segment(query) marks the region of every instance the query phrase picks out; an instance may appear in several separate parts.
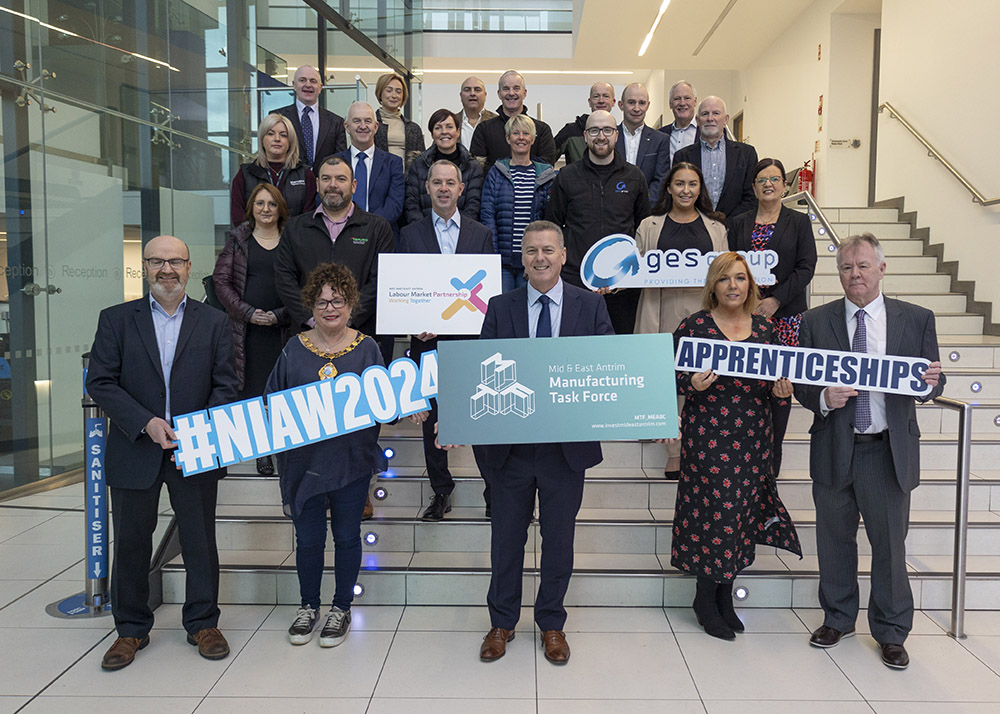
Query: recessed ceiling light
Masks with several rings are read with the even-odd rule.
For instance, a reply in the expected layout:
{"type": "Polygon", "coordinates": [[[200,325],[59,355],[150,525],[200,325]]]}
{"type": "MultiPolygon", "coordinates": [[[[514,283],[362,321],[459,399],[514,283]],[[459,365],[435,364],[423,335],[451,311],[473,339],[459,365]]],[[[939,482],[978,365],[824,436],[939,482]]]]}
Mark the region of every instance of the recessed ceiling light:
{"type": "Polygon", "coordinates": [[[670,3],[670,0],[662,0],[659,10],[642,44],[638,53],[638,56],[642,57],[645,53],[650,43],[663,15],[670,3]]]}

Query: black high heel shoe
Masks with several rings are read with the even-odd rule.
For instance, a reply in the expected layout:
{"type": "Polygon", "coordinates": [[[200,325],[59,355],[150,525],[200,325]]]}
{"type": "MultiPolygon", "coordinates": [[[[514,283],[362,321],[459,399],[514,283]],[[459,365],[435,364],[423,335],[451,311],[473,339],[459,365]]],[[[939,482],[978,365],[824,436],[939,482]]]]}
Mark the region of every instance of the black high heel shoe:
{"type": "Polygon", "coordinates": [[[698,622],[710,636],[730,641],[735,639],[735,632],[726,623],[721,616],[716,600],[716,591],[718,584],[706,578],[698,577],[696,595],[693,605],[693,609],[698,622]]]}
{"type": "Polygon", "coordinates": [[[727,626],[737,633],[741,633],[745,631],[745,627],[735,611],[733,597],[733,582],[717,584],[716,595],[716,603],[722,619],[727,626]]]}

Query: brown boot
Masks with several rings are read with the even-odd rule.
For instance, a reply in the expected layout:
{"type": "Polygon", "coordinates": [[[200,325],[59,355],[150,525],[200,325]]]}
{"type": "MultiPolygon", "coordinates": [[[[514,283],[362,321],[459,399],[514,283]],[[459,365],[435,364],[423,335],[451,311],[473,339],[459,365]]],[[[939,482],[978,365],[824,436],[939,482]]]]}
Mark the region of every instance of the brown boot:
{"type": "Polygon", "coordinates": [[[507,642],[512,641],[515,636],[515,631],[494,627],[484,637],[480,652],[480,660],[487,662],[491,662],[497,660],[505,655],[507,642]]]}
{"type": "Polygon", "coordinates": [[[150,644],[148,635],[141,638],[119,637],[105,654],[102,661],[102,669],[109,671],[120,670],[133,662],[136,652],[150,644]]]}
{"type": "Polygon", "coordinates": [[[213,627],[204,629],[194,634],[188,634],[187,639],[188,643],[197,646],[199,654],[206,659],[215,660],[226,658],[230,653],[230,648],[225,638],[218,628],[213,627]]]}

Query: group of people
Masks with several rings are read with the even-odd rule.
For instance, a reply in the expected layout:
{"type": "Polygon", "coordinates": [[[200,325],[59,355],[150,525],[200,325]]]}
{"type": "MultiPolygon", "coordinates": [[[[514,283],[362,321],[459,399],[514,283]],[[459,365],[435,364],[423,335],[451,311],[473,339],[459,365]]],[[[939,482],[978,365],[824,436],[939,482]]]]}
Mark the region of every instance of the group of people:
{"type": "MultiPolygon", "coordinates": [[[[398,75],[384,75],[376,85],[381,111],[356,101],[338,126],[315,105],[321,83],[312,67],[295,72],[296,104],[263,121],[258,163],[234,179],[234,229],[215,267],[214,282],[228,317],[185,298],[191,264],[185,243],[168,235],[147,242],[143,255],[149,297],[103,310],[93,348],[87,389],[111,419],[107,466],[116,535],[112,593],[118,638],[103,660],[105,670],[124,668],[149,641],[148,567],[158,494],[166,483],[176,515],[187,572],[183,625],[202,656],[221,659],[230,651],[218,625],[218,562],[213,523],[218,472],[182,479],[172,459],[172,416],[389,363],[394,336],[377,336],[375,326],[378,257],[382,252],[501,254],[504,292],[490,300],[480,337],[491,339],[651,333],[922,357],[931,363],[923,377],[935,397],[944,388],[932,312],[881,295],[885,252],[872,235],[851,236],[838,245],[837,266],[846,298],[808,311],[806,290],[816,267],[816,247],[808,218],[781,205],[786,176],[782,164],[726,137],[726,104],[715,96],[698,103],[694,87],[682,81],[669,90],[675,121],[659,133],[643,124],[649,94],[637,83],[623,91],[621,126],[610,115],[615,89],[602,82],[591,87],[591,112],[556,135],[524,111],[525,83],[517,71],[501,75],[497,116],[485,116],[485,86],[475,77],[462,82],[460,115],[443,109],[431,114],[432,148],[425,150],[401,112],[408,88],[398,75]],[[590,245],[612,232],[633,235],[641,249],[720,251],[702,287],[591,292],[581,285],[580,262],[590,245]],[[776,250],[775,284],[758,287],[741,252],[776,250]],[[576,159],[558,172],[552,166],[557,149],[576,159]],[[237,217],[236,188],[245,196],[237,217]]],[[[680,438],[668,442],[664,477],[678,480],[670,564],[697,579],[694,614],[709,635],[730,640],[745,629],[733,606],[732,581],[753,562],[757,542],[801,553],[797,533],[777,493],[781,446],[793,395],[815,414],[810,448],[824,623],[811,637],[812,645],[829,648],[853,632],[859,607],[856,533],[862,515],[873,552],[869,621],[886,666],[904,667],[913,611],[903,550],[911,491],[919,481],[919,440],[913,397],[716,375],[710,371],[677,374],[680,438]]],[[[582,501],[585,471],[603,459],[599,442],[474,446],[491,524],[490,630],[479,649],[482,661],[499,660],[513,638],[520,610],[525,539],[537,499],[543,550],[535,611],[546,659],[559,665],[569,660],[564,599],[572,573],[575,520],[582,501]]],[[[376,426],[278,455],[282,505],[294,524],[301,603],[287,634],[292,644],[306,644],[319,629],[321,646],[335,646],[346,638],[361,555],[360,523],[372,511],[367,496],[372,475],[386,469],[376,426]],[[325,620],[319,614],[327,510],[335,546],[335,595],[325,620]]],[[[422,518],[440,521],[451,508],[447,446],[436,443],[436,402],[410,419],[422,424],[428,475],[435,493],[422,518]]],[[[409,354],[414,360],[444,339],[414,324],[409,354]]],[[[269,459],[256,464],[261,474],[275,472],[269,459]]]]}

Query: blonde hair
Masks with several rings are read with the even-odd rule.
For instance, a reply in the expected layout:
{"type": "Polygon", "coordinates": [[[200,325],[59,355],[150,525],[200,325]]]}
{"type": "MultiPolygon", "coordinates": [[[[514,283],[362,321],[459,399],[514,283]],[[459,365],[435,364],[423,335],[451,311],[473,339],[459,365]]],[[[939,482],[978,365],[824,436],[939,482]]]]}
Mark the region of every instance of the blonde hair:
{"type": "Polygon", "coordinates": [[[401,105],[406,103],[408,99],[408,88],[405,79],[397,73],[391,72],[382,75],[377,79],[375,93],[377,99],[381,104],[382,100],[382,94],[387,85],[392,81],[396,80],[400,82],[403,91],[401,105]]]}
{"type": "Polygon", "coordinates": [[[536,138],[536,130],[535,121],[525,114],[517,114],[506,121],[504,128],[506,137],[510,137],[515,129],[527,131],[530,136],[536,138]]]}
{"type": "Polygon", "coordinates": [[[745,314],[752,314],[760,303],[760,293],[746,260],[742,255],[736,252],[730,251],[717,256],[710,265],[702,292],[701,299],[702,308],[708,312],[718,306],[718,300],[715,294],[716,285],[722,277],[738,263],[742,264],[748,279],[748,294],[743,306],[745,314]]]}
{"type": "Polygon", "coordinates": [[[258,146],[256,163],[262,167],[267,168],[269,164],[264,146],[264,138],[273,127],[280,122],[284,124],[287,131],[289,148],[284,161],[285,168],[292,169],[298,165],[300,156],[297,136],[291,121],[283,115],[275,113],[269,113],[261,122],[258,129],[258,146]]]}

